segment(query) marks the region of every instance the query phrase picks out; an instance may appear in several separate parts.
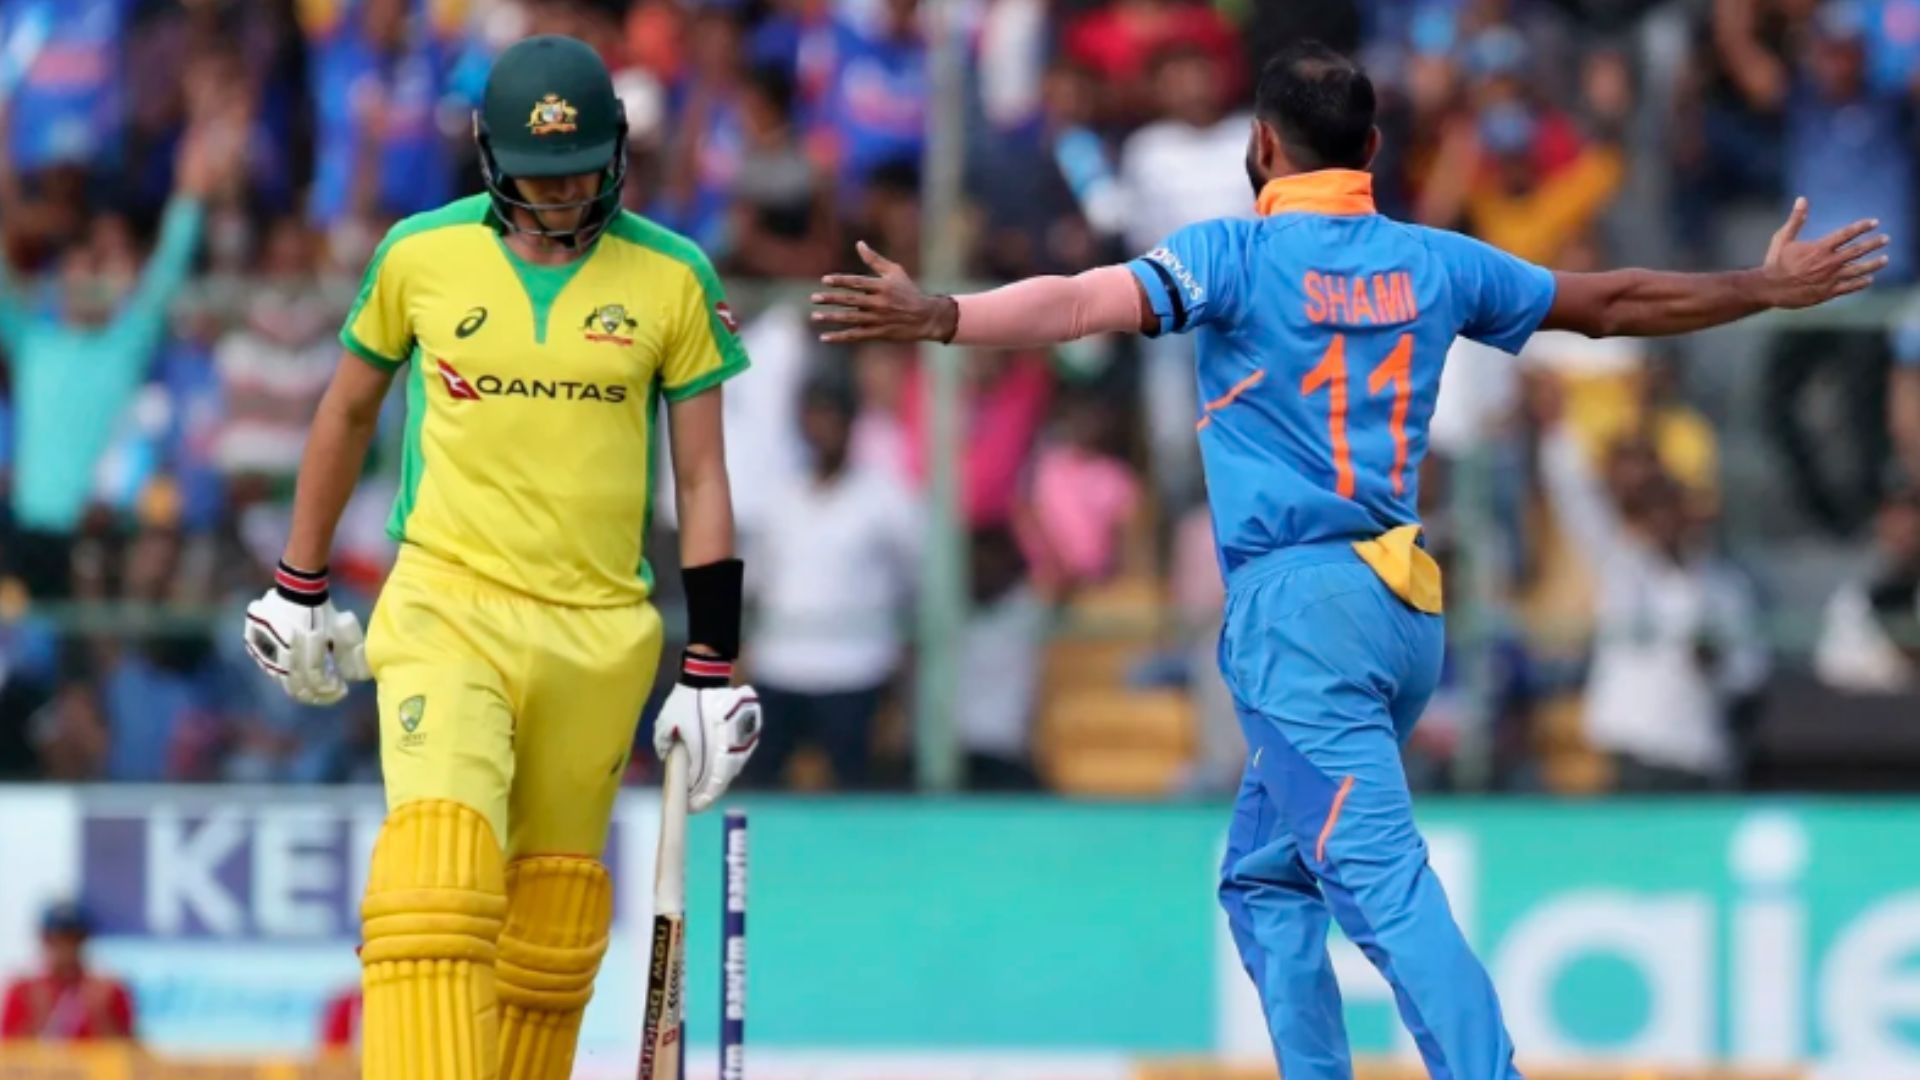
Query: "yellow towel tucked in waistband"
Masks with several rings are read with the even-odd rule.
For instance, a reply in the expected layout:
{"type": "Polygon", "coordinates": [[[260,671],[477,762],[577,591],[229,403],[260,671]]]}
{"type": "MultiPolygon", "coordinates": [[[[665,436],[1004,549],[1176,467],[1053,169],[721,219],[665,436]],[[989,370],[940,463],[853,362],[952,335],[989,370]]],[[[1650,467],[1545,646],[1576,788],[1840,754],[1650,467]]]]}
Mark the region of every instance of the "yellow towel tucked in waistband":
{"type": "Polygon", "coordinates": [[[1441,570],[1434,558],[1416,543],[1421,531],[1420,525],[1403,525],[1370,540],[1354,542],[1352,546],[1360,558],[1369,565],[1391,591],[1415,609],[1428,614],[1441,614],[1444,608],[1441,570]]]}

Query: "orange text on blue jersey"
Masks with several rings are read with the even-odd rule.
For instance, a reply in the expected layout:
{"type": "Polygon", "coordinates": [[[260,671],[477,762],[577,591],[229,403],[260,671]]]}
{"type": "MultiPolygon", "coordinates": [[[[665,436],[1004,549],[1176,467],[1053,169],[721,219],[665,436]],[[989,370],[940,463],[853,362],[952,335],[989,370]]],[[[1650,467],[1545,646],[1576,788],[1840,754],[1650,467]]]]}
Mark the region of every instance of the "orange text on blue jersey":
{"type": "Polygon", "coordinates": [[[1411,321],[1419,315],[1417,296],[1409,272],[1397,270],[1384,273],[1348,275],[1307,271],[1302,278],[1302,287],[1306,297],[1304,316],[1311,322],[1348,326],[1364,324],[1391,325],[1411,321]]]}

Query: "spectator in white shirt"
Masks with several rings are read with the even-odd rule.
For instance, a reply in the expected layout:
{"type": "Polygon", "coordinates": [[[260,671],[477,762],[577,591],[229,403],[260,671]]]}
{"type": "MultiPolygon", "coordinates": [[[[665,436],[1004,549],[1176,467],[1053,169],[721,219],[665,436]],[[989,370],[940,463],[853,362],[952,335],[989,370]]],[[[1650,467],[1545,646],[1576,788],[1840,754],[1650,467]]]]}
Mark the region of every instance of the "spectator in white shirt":
{"type": "Polygon", "coordinates": [[[912,495],[884,470],[849,461],[855,407],[852,387],[842,380],[810,381],[802,395],[800,429],[812,462],[810,472],[770,494],[765,525],[747,560],[757,615],[746,653],[768,722],[747,776],[759,784],[777,783],[795,749],[810,742],[824,753],[840,788],[859,788],[868,785],[872,726],[885,692],[901,664],[904,648],[901,626],[915,585],[920,529],[912,495]]]}
{"type": "Polygon", "coordinates": [[[1152,76],[1158,118],[1135,131],[1121,147],[1118,176],[1128,207],[1125,238],[1132,249],[1143,252],[1186,225],[1217,218],[1253,216],[1253,196],[1248,187],[1244,165],[1251,114],[1226,112],[1225,74],[1216,59],[1196,44],[1173,44],[1154,57],[1152,76]]]}
{"type": "Polygon", "coordinates": [[[1731,719],[1735,708],[1759,689],[1767,673],[1767,654],[1757,634],[1757,605],[1745,578],[1713,554],[1682,488],[1659,468],[1650,450],[1617,447],[1604,487],[1574,439],[1558,425],[1557,407],[1549,400],[1543,406],[1541,466],[1551,503],[1574,547],[1590,561],[1595,580],[1595,637],[1583,718],[1589,742],[1614,756],[1620,788],[1643,791],[1702,790],[1728,783],[1737,769],[1731,719]]]}
{"type": "Polygon", "coordinates": [[[1821,638],[1815,652],[1815,670],[1822,682],[1834,688],[1859,693],[1898,694],[1920,687],[1920,556],[1920,488],[1896,492],[1883,503],[1875,524],[1875,560],[1868,573],[1841,586],[1827,604],[1821,638]]]}

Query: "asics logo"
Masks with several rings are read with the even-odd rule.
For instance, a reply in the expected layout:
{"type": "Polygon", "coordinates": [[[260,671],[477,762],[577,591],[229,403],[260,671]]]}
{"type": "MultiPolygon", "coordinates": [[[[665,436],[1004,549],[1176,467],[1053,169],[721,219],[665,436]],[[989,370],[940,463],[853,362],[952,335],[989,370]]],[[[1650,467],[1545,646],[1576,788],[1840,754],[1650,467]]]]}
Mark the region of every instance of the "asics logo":
{"type": "Polygon", "coordinates": [[[456,338],[465,339],[478,331],[487,320],[488,312],[485,307],[475,307],[469,311],[455,329],[456,338]]]}

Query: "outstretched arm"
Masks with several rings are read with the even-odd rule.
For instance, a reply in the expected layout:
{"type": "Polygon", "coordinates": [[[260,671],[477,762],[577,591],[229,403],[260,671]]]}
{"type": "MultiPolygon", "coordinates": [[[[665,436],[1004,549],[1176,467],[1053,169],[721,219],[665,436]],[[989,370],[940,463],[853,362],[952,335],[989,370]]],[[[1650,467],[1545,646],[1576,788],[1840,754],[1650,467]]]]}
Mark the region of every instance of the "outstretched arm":
{"type": "Polygon", "coordinates": [[[1889,243],[1885,234],[1874,234],[1878,220],[1861,220],[1812,241],[1797,239],[1807,216],[1807,201],[1801,197],[1772,239],[1764,264],[1752,269],[1713,273],[1682,273],[1629,269],[1590,273],[1555,273],[1556,296],[1542,324],[1542,328],[1574,330],[1592,337],[1675,335],[1722,325],[1766,310],[1807,308],[1870,286],[1873,274],[1887,265],[1889,257],[1878,253],[1889,243]]]}
{"type": "Polygon", "coordinates": [[[822,280],[832,291],[813,294],[813,322],[827,329],[820,338],[830,344],[875,341],[933,341],[1006,348],[1038,347],[1059,344],[1100,333],[1125,332],[1155,333],[1159,321],[1134,274],[1123,266],[1104,266],[1072,277],[1054,276],[1031,278],[988,291],[955,297],[924,294],[901,267],[861,243],[856,248],[876,276],[830,274],[822,280]]]}
{"type": "Polygon", "coordinates": [[[182,141],[175,172],[175,190],[167,206],[158,241],[141,274],[138,285],[115,316],[111,332],[122,338],[127,361],[143,364],[165,326],[169,307],[186,283],[200,246],[208,202],[229,176],[230,165],[241,153],[241,134],[236,128],[201,122],[188,130],[182,141]]]}

